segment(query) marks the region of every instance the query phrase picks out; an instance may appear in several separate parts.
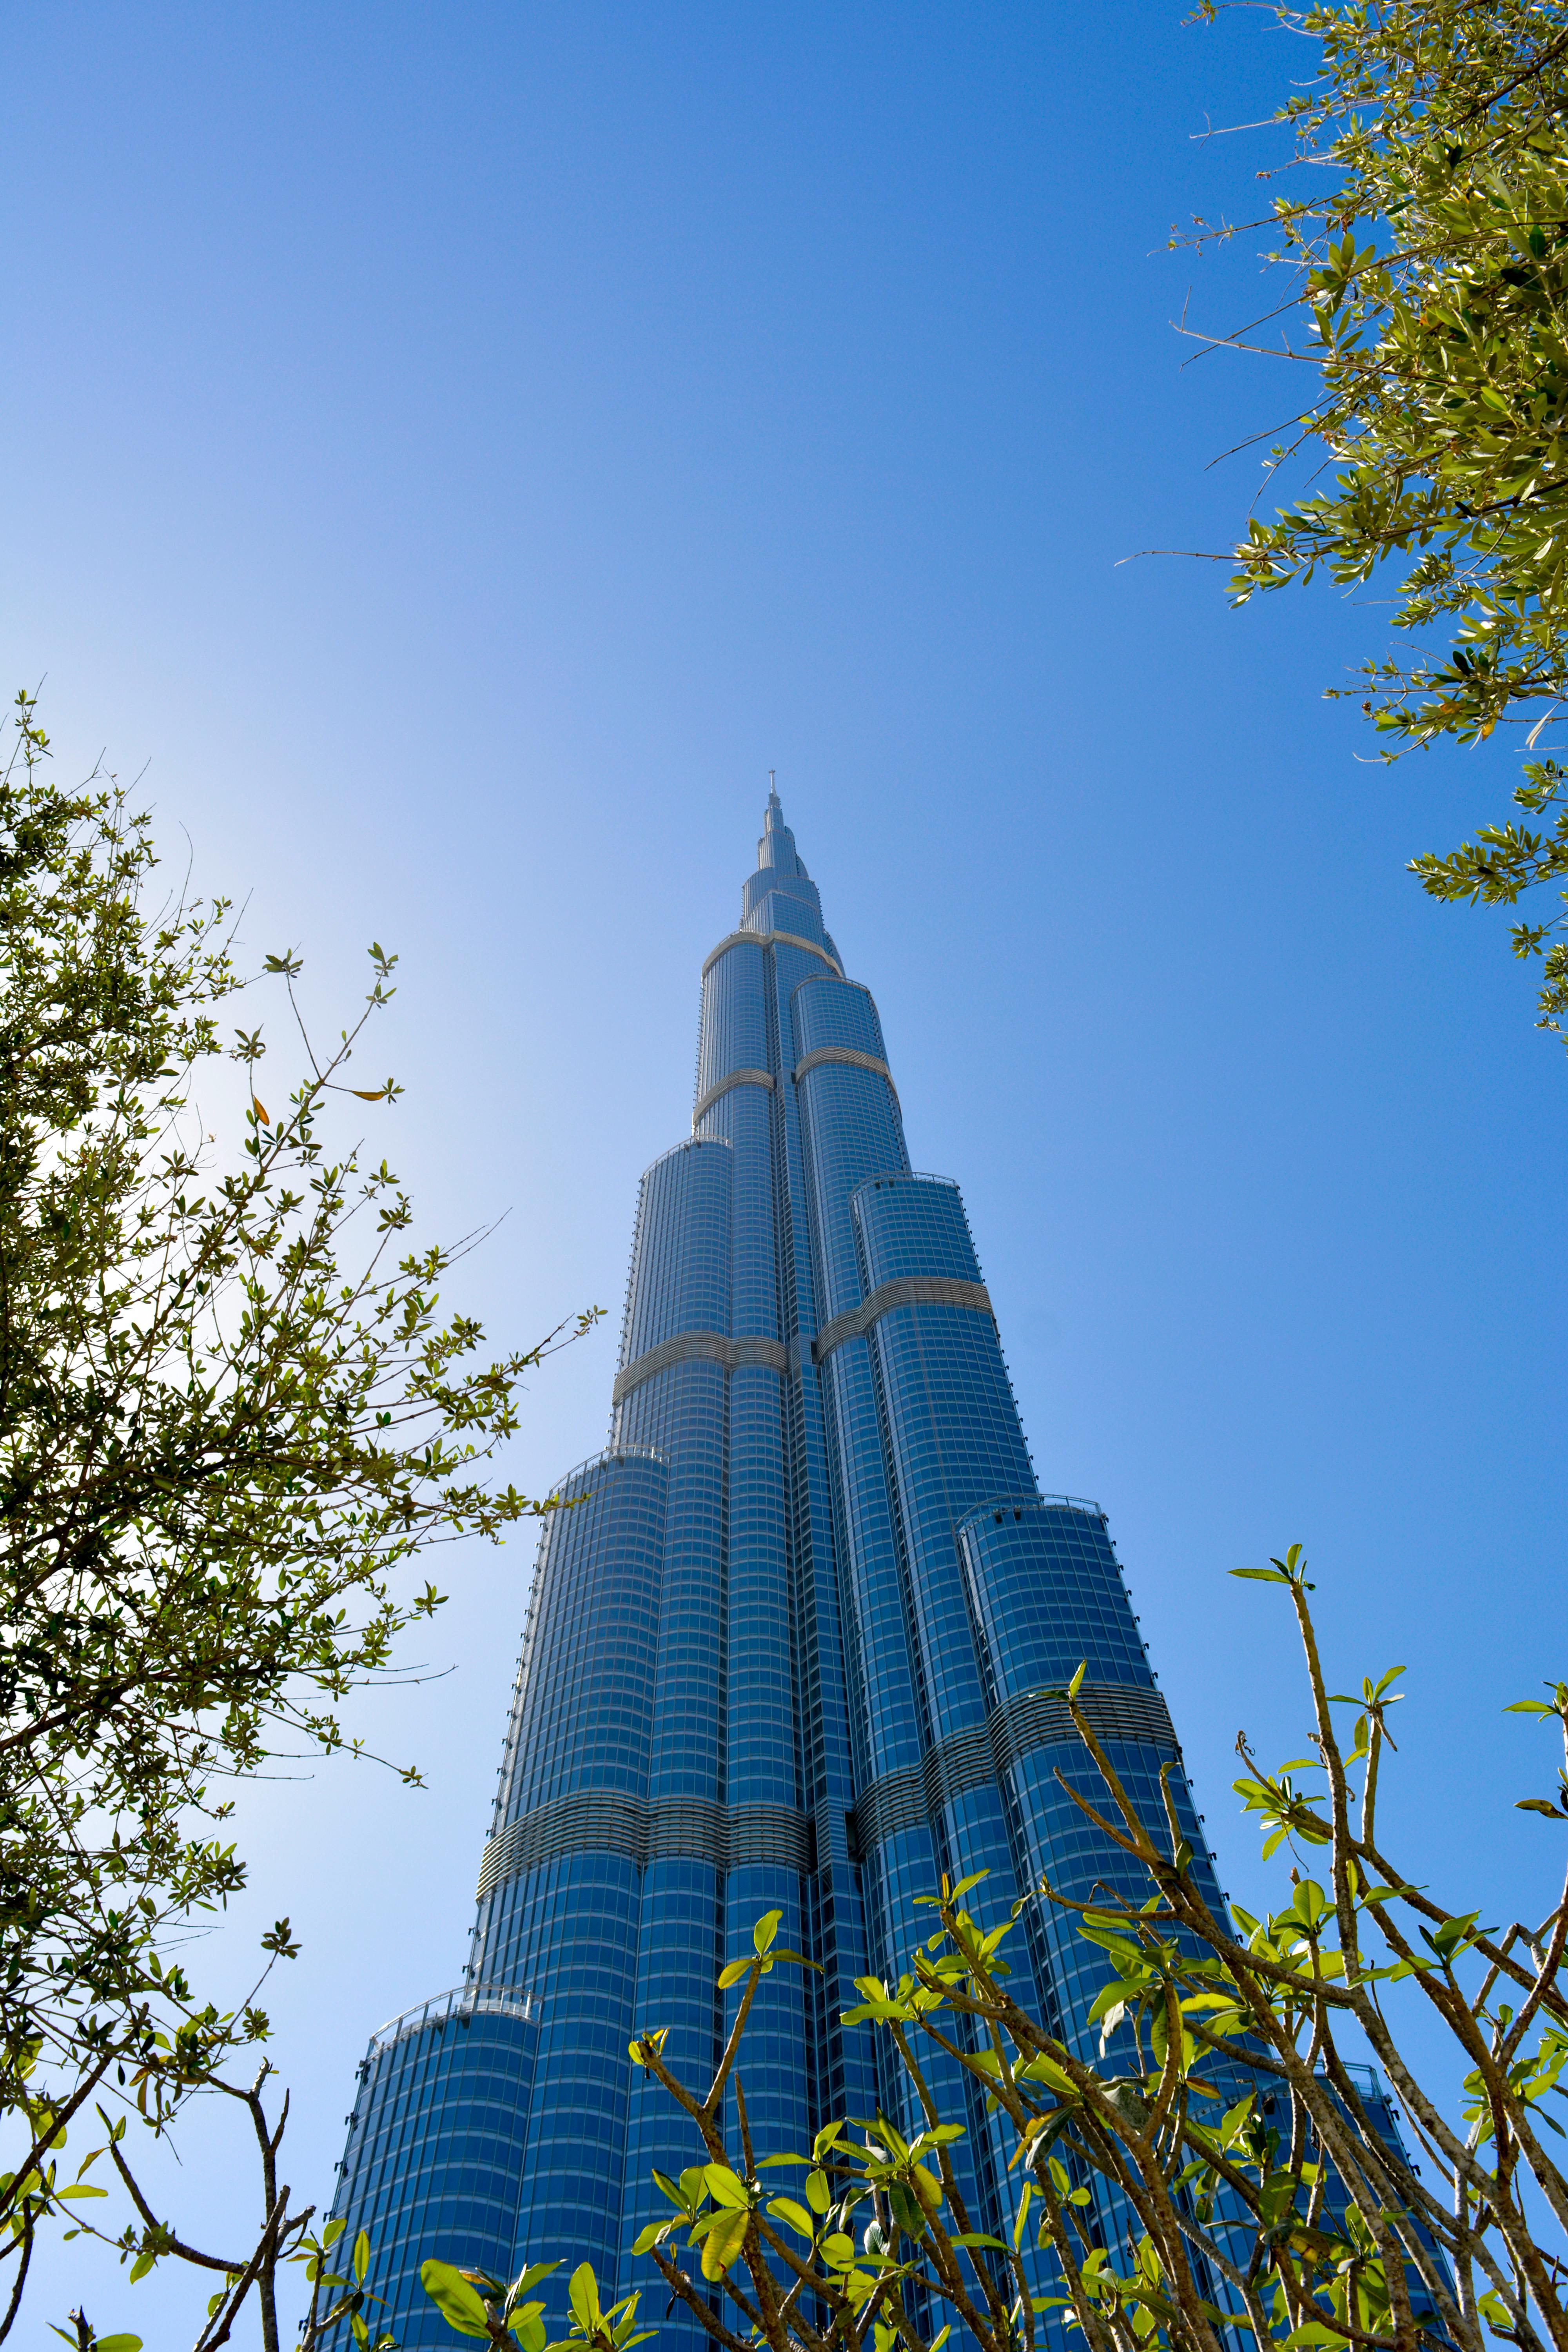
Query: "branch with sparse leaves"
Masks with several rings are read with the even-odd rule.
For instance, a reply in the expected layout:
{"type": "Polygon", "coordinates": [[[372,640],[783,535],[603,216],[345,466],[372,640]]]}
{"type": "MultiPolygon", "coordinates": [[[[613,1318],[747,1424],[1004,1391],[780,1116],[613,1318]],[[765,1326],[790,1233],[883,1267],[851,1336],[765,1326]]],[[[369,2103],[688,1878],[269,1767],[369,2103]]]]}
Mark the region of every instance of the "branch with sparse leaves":
{"type": "MultiPolygon", "coordinates": [[[[1386,758],[1440,740],[1479,745],[1508,723],[1529,727],[1531,751],[1568,703],[1568,11],[1558,0],[1394,0],[1376,5],[1277,6],[1280,26],[1317,47],[1321,69],[1285,97],[1275,119],[1292,141],[1289,157],[1259,176],[1286,181],[1270,218],[1278,240],[1265,260],[1287,273],[1287,349],[1316,375],[1316,394],[1268,451],[1264,488],[1289,490],[1299,459],[1331,477],[1326,488],[1306,486],[1269,517],[1255,512],[1236,551],[1235,601],[1324,575],[1347,589],[1394,572],[1392,624],[1413,646],[1370,656],[1352,693],[1376,727],[1386,758]]],[[[1486,827],[1449,856],[1422,855],[1411,868],[1438,899],[1503,903],[1567,873],[1562,819],[1544,841],[1512,824],[1486,827]]],[[[1567,913],[1513,929],[1515,954],[1547,956],[1539,1024],[1562,1034],[1568,1002],[1567,913]]],[[[1529,813],[1561,801],[1561,773],[1551,761],[1528,770],[1515,800],[1529,813]]],[[[1188,244],[1230,239],[1240,227],[1199,223],[1188,244]]],[[[1200,16],[1218,16],[1222,0],[1205,0],[1200,16]]]]}
{"type": "MultiPolygon", "coordinates": [[[[1399,1669],[1342,1694],[1327,1689],[1300,1546],[1265,1569],[1237,1571],[1289,1597],[1306,1666],[1312,1752],[1264,1772],[1243,1738],[1237,1794],[1265,1826],[1265,1858],[1293,1856],[1281,1907],[1259,1917],[1210,1907],[1163,1771],[1164,1820],[1145,1822],[1078,1702],[1082,1669],[1063,1695],[1098,1787],[1061,1767],[1056,1777],[1072,1803],[1144,1878],[1147,1896],[1069,1899],[1045,1881],[989,1926],[972,1909],[984,1872],[931,1896],[933,1931],[895,1984],[867,1977],[846,2024],[868,2023],[884,2039],[884,2072],[917,2123],[826,2121],[806,2153],[754,2150],[740,2068],[756,1986],[773,1964],[778,1913],[758,1922],[753,1952],[724,1971],[745,1990],[717,2074],[700,2095],[669,2067],[662,2031],[639,2033],[630,2051],[691,2124],[694,2161],[676,2178],[653,2175],[670,2212],[638,2239],[673,2298],[728,2352],[765,2341],[776,2352],[934,2352],[959,2327],[989,2352],[1031,2352],[1058,2315],[1097,2352],[1218,2352],[1237,2343],[1387,2352],[1479,2352],[1495,2336],[1531,2352],[1568,2346],[1561,2232],[1568,2223],[1568,2179],[1549,2148],[1568,2056],[1568,1885],[1534,1928],[1489,1929],[1409,1881],[1384,1853],[1376,1815],[1399,1669]],[[1068,1915],[1100,1957],[1100,1987],[1069,2039],[1051,2032],[1008,1990],[1005,1942],[1036,1906],[1068,1915]],[[967,2074],[999,2126],[1005,2160],[943,2110],[942,2093],[967,2074]],[[1417,2003],[1437,2027],[1447,2060],[1425,2082],[1409,2055],[1417,2003]],[[772,2194],[760,2174],[775,2166],[798,2171],[798,2193],[772,2194]]],[[[1512,1711],[1554,1722],[1568,1741],[1568,1684],[1512,1711]]],[[[1552,1796],[1521,1799],[1524,1809],[1568,1824],[1568,1768],[1552,1796]]]]}
{"type": "Polygon", "coordinates": [[[350,1694],[395,1675],[399,1637],[444,1599],[413,1572],[432,1545],[507,1531],[553,1509],[496,1475],[527,1373],[599,1318],[589,1309],[531,1348],[489,1358],[480,1322],[443,1304],[442,1286],[473,1242],[415,1244],[411,1202],[384,1159],[331,1133],[350,1100],[388,1109],[401,1092],[395,1079],[359,1087],[351,1066],[394,994],[395,958],[375,945],[365,1001],[329,1051],[318,1051],[296,1000],[299,958],[271,955],[253,981],[239,971],[229,903],[153,896],[157,861],[148,822],[101,772],[74,792],[55,786],[33,697],[23,694],[0,780],[0,2105],[34,2147],[0,2186],[0,2224],[24,2276],[38,2226],[60,2210],[46,2161],[51,2137],[95,2087],[134,2083],[153,2100],[270,2029],[254,2000],[222,2017],[166,1959],[167,1945],[244,1885],[224,1788],[279,1752],[366,1752],[341,1716],[350,1694]],[[279,1088],[261,1076],[270,1045],[260,1025],[225,1031],[244,991],[279,991],[297,1076],[279,1088]]]}

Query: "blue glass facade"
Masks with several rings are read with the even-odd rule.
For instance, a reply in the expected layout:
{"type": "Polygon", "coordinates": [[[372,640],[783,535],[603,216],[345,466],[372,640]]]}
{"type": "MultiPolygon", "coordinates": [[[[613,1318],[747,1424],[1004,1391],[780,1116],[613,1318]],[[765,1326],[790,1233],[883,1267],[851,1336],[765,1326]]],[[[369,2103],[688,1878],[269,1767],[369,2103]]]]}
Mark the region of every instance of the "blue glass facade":
{"type": "MultiPolygon", "coordinates": [[[[767,1909],[825,1973],[775,1970],[752,2011],[742,2073],[757,2146],[798,2147],[828,2118],[899,2112],[900,2086],[879,2083],[870,2030],[840,2025],[860,1973],[897,1974],[921,1933],[915,1902],[941,1874],[988,1867],[998,1906],[1045,1874],[1071,1895],[1114,1885],[1142,1899],[1122,1857],[1073,1807],[1054,1775],[1097,1785],[1056,1694],[1084,1662],[1083,1704],[1129,1786],[1160,1819],[1159,1769],[1179,1754],[1099,1507],[1038,1490],[957,1186],[911,1170],[876,1004],[846,972],[774,796],[740,921],[705,963],[693,1130],[642,1178],[608,1448],[562,1483],[578,1507],[548,1522],[533,1583],[464,1991],[379,2035],[365,2063],[335,2209],[373,2230],[391,2328],[406,2348],[452,2341],[416,2282],[425,2254],[507,2272],[528,2260],[587,2258],[614,2294],[658,2280],[628,2249],[662,2202],[648,2176],[698,2154],[682,2118],[626,2056],[635,2031],[668,2026],[667,2055],[692,2082],[713,2065],[732,2009],[714,1980],[767,1909]]],[[[1014,1959],[1016,1990],[1088,2056],[1095,1955],[1048,1905],[1032,1905],[1014,1959]]],[[[975,2210],[998,2227],[1011,2193],[969,2077],[946,2084],[975,2210]]],[[[1179,1769],[1174,1795],[1205,1872],[1206,1847],[1179,1769]]],[[[695,2352],[695,2330],[675,2315],[659,2340],[695,2352]]]]}

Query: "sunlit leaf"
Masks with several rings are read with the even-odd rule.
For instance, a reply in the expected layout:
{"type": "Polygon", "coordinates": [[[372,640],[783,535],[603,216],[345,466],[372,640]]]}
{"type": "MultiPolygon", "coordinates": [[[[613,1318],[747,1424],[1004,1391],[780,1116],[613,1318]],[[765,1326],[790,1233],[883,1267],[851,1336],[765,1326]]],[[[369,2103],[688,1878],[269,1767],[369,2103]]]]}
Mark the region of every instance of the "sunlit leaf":
{"type": "Polygon", "coordinates": [[[702,2241],[700,2264],[703,2276],[712,2282],[722,2276],[740,2253],[750,2224],[750,2210],[726,2210],[716,2216],[702,2241]]]}
{"type": "Polygon", "coordinates": [[[420,2275],[426,2293],[450,2326],[463,2335],[488,2338],[490,2333],[484,2303],[475,2289],[454,2265],[429,2258],[421,2263],[420,2275]]]}

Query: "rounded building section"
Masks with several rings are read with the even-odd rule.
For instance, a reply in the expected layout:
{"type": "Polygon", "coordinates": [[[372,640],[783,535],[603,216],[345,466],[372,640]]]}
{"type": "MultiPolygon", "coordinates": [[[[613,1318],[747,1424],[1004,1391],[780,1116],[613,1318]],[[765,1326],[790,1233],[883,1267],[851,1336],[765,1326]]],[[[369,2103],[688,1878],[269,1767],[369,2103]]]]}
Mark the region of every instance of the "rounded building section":
{"type": "Polygon", "coordinates": [[[864,1054],[886,1064],[886,1050],[879,1014],[871,992],[860,983],[823,972],[798,984],[792,995],[796,1060],[825,1049],[845,1048],[864,1054]]]}
{"type": "Polygon", "coordinates": [[[525,2136],[538,2044],[536,2009],[526,1992],[504,1987],[466,1985],[410,2010],[374,2033],[361,2066],[334,2207],[371,2234],[374,2267],[371,2284],[385,2301],[377,2319],[407,2352],[435,2352],[450,2342],[450,2330],[422,2289],[419,2265],[429,2257],[497,2274],[507,2272],[514,2247],[525,2136]]]}
{"type": "Polygon", "coordinates": [[[770,1049],[766,958],[760,942],[736,940],[710,961],[703,974],[697,1076],[697,1101],[700,1108],[739,1073],[759,1073],[771,1081],[773,1057],[770,1049]]]}
{"type": "Polygon", "coordinates": [[[728,1331],[731,1270],[731,1154],[729,1145],[717,1138],[696,1138],[675,1146],[652,1163],[641,1179],[621,1349],[622,1369],[682,1332],[728,1331]]]}
{"type": "Polygon", "coordinates": [[[960,1521],[958,1533],[991,1706],[994,1707],[1031,1688],[1065,1685],[1082,1665],[1088,1684],[1152,1686],[1152,1676],[1103,1514],[1096,1504],[1028,1492],[988,1499],[960,1521]]]}

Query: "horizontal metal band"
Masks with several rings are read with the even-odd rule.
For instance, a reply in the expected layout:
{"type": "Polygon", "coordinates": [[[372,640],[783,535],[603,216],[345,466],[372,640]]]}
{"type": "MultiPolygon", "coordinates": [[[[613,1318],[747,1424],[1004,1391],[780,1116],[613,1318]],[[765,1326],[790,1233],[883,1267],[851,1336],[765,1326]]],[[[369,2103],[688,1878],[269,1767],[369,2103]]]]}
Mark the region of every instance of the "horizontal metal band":
{"type": "Polygon", "coordinates": [[[896,1094],[890,1070],[885,1060],[858,1049],[831,1045],[815,1049],[804,1055],[795,1066],[794,1078],[797,1084],[811,1070],[822,1065],[837,1064],[866,1069],[882,1076],[896,1094]]]}
{"type": "Polygon", "coordinates": [[[760,1365],[784,1373],[789,1370],[789,1349],[776,1339],[761,1336],[731,1337],[720,1333],[695,1331],[679,1334],[644,1352],[616,1375],[612,1392],[612,1405],[617,1405],[630,1390],[671,1365],[692,1360],[714,1360],[731,1370],[745,1366],[760,1365]]]}
{"type": "Polygon", "coordinates": [[[834,1348],[866,1332],[873,1322],[894,1308],[911,1304],[942,1304],[991,1315],[994,1311],[984,1285],[950,1277],[909,1276],[883,1284],[858,1307],[832,1319],[813,1339],[813,1360],[820,1364],[834,1348]]]}
{"type": "MultiPolygon", "coordinates": [[[[965,1791],[996,1782],[1026,1755],[1051,1743],[1080,1744],[1061,1691],[1036,1691],[1022,1693],[1000,1706],[984,1726],[952,1735],[931,1750],[921,1764],[882,1776],[860,1794],[852,1815],[858,1855],[900,1831],[933,1822],[944,1804],[965,1791]]],[[[1152,1686],[1084,1684],[1078,1698],[1091,1728],[1103,1739],[1133,1739],[1180,1752],[1164,1697],[1152,1686]]]]}
{"type": "Polygon", "coordinates": [[[374,2056],[426,2029],[441,2030],[453,2019],[467,2026],[476,2017],[503,2017],[522,2024],[537,2021],[538,2006],[528,1990],[506,1986],[480,1985],[467,1982],[441,1995],[416,2005],[377,2029],[371,2037],[366,2057],[357,2071],[363,2081],[374,2056]]]}
{"type": "Polygon", "coordinates": [[[747,1865],[773,1865],[806,1876],[816,1867],[814,1818],[792,1807],[761,1804],[729,1807],[710,1801],[680,1798],[647,1801],[616,1792],[591,1791],[561,1796],[535,1808],[486,1843],[477,1891],[481,1900],[504,1880],[577,1852],[614,1852],[641,1867],[660,1859],[682,1855],[704,1861],[721,1873],[747,1865]]]}
{"type": "Polygon", "coordinates": [[[730,934],[718,944],[706,959],[701,968],[703,979],[715,961],[737,944],[747,943],[764,948],[777,944],[792,946],[821,958],[841,980],[845,975],[837,959],[824,947],[798,935],[779,931],[764,933],[743,929],[730,934]]]}
{"type": "Polygon", "coordinates": [[[742,1085],[758,1086],[772,1090],[775,1081],[768,1070],[752,1067],[743,1067],[731,1072],[708,1089],[699,1099],[692,1113],[693,1129],[706,1111],[728,1091],[742,1085]]]}

